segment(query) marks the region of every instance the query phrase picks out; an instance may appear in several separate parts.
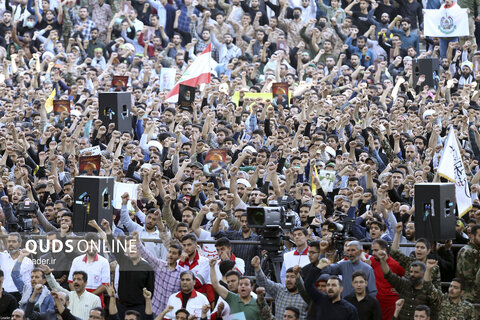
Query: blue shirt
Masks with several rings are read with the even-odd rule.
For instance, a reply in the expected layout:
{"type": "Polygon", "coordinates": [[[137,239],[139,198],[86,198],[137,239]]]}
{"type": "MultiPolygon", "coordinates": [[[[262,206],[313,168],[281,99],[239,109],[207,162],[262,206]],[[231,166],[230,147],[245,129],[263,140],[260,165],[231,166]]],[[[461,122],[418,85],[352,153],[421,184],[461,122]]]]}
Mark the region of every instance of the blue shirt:
{"type": "Polygon", "coordinates": [[[405,50],[406,50],[410,47],[414,47],[418,55],[419,49],[419,37],[417,33],[409,32],[411,33],[407,36],[404,31],[400,29],[395,28],[392,30],[394,34],[398,34],[399,35],[402,42],[401,48],[405,50]]]}
{"type": "Polygon", "coordinates": [[[334,264],[332,264],[324,269],[324,273],[327,273],[331,275],[342,275],[342,282],[343,286],[342,297],[343,298],[355,292],[352,285],[352,276],[355,271],[362,271],[366,274],[368,283],[367,288],[367,294],[371,295],[375,298],[377,291],[374,272],[371,266],[367,264],[362,261],[354,264],[350,260],[345,260],[334,264]]]}

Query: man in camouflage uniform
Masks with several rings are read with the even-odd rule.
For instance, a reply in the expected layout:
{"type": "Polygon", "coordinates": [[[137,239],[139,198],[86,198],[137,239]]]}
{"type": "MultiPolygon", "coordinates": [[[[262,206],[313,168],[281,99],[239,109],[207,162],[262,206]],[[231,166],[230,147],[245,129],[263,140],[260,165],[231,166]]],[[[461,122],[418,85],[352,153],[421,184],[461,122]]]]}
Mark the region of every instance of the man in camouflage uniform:
{"type": "Polygon", "coordinates": [[[470,243],[462,248],[458,253],[457,264],[457,277],[463,281],[465,290],[465,299],[472,303],[480,303],[480,289],[474,284],[480,267],[480,225],[477,224],[471,228],[470,243]]]}
{"type": "MultiPolygon", "coordinates": [[[[425,246],[428,251],[427,253],[421,256],[417,256],[416,252],[412,252],[409,257],[403,254],[403,253],[393,246],[392,245],[391,257],[399,263],[401,267],[405,269],[405,277],[410,279],[410,265],[415,261],[420,261],[426,264],[427,260],[428,253],[430,252],[430,243],[425,239],[420,239],[416,241],[416,245],[421,245],[425,246]]],[[[435,265],[432,269],[432,273],[431,277],[432,279],[432,283],[435,287],[440,288],[441,284],[440,270],[438,265],[435,265]]],[[[397,235],[394,236],[397,237],[397,235]]]]}
{"type": "Polygon", "coordinates": [[[450,284],[449,289],[447,294],[442,293],[442,291],[434,287],[434,294],[439,295],[439,299],[441,302],[440,306],[440,310],[438,320],[450,320],[453,318],[457,320],[473,320],[477,319],[477,317],[474,305],[464,299],[464,290],[461,278],[454,278],[450,284]]]}

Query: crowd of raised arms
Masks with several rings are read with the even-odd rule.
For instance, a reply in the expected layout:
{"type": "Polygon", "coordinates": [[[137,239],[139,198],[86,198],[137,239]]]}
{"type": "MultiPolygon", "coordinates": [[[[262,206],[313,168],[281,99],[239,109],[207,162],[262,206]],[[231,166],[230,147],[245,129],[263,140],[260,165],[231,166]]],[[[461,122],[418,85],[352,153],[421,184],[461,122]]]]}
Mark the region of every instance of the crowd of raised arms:
{"type": "Polygon", "coordinates": [[[480,1],[400,0],[363,1],[313,0],[77,0],[0,0],[0,319],[65,320],[140,320],[147,319],[206,320],[283,320],[392,319],[472,320],[480,318],[480,127],[480,81],[475,28],[480,22],[480,1]],[[454,224],[456,239],[437,243],[415,235],[415,184],[440,180],[437,170],[450,127],[454,127],[474,205],[454,224]],[[75,179],[79,176],[79,151],[96,146],[100,149],[101,167],[95,174],[114,177],[116,182],[136,184],[137,197],[121,192],[112,222],[91,220],[88,225],[98,232],[74,234],[75,179]],[[258,244],[267,230],[248,226],[248,207],[268,206],[279,199],[288,199],[288,214],[293,220],[293,227],[280,232],[291,240],[285,240],[276,254],[258,244]],[[174,84],[205,49],[211,48],[211,81],[197,87],[191,107],[165,102],[169,90],[167,73],[174,84]],[[430,38],[423,33],[424,10],[455,6],[468,9],[469,36],[461,38],[430,38]],[[113,76],[128,76],[125,91],[131,92],[132,130],[119,131],[114,122],[105,124],[99,118],[99,93],[112,91],[113,76]],[[34,221],[31,232],[18,232],[20,206],[25,200],[37,203],[38,210],[28,216],[34,221]],[[416,59],[431,58],[439,60],[439,73],[434,86],[428,74],[418,74],[414,67],[416,59]],[[227,150],[224,165],[211,174],[206,168],[206,155],[213,149],[227,150]],[[46,107],[51,99],[71,101],[71,111],[53,112],[46,107]],[[275,83],[287,83],[288,95],[274,98],[271,93],[275,83]],[[88,245],[70,250],[53,250],[83,240],[88,245]],[[49,244],[51,251],[33,250],[27,243],[38,242],[38,249],[49,244]],[[111,248],[120,243],[127,243],[124,251],[111,248]]]}

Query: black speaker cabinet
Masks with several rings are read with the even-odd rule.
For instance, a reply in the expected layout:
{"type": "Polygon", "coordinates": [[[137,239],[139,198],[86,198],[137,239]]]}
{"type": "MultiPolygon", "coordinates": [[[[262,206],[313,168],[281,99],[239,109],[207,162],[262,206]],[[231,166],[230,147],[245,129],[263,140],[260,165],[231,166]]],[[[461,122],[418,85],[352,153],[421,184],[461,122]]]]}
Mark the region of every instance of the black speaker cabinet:
{"type": "Polygon", "coordinates": [[[415,185],[415,231],[416,239],[425,238],[434,241],[443,241],[455,238],[456,210],[455,187],[454,183],[421,183],[415,185]]]}
{"type": "Polygon", "coordinates": [[[103,92],[105,93],[100,93],[98,98],[99,102],[99,118],[107,128],[110,123],[115,123],[115,129],[124,132],[132,132],[131,98],[131,92],[103,92]]]}
{"type": "Polygon", "coordinates": [[[422,83],[421,87],[427,85],[431,88],[438,88],[439,74],[438,76],[439,68],[439,60],[436,58],[426,58],[424,59],[413,59],[413,82],[415,86],[420,75],[425,75],[425,82],[422,83]]]}
{"type": "Polygon", "coordinates": [[[112,223],[113,209],[112,204],[114,185],[114,177],[80,176],[75,177],[74,190],[73,229],[74,232],[96,232],[94,229],[88,226],[88,221],[95,220],[100,225],[102,219],[106,219],[110,224],[112,223]]]}

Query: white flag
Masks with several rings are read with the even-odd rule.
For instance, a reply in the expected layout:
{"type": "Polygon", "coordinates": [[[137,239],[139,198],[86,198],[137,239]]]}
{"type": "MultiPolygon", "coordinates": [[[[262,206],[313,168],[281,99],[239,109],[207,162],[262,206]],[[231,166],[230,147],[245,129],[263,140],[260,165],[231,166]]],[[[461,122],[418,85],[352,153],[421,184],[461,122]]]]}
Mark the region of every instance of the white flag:
{"type": "Polygon", "coordinates": [[[447,138],[437,171],[440,176],[454,183],[456,187],[456,201],[460,218],[472,208],[472,201],[464,166],[459,148],[453,127],[451,127],[447,138]]]}
{"type": "Polygon", "coordinates": [[[447,9],[443,6],[439,9],[429,9],[425,10],[424,21],[424,32],[425,36],[438,37],[455,37],[468,36],[469,34],[468,16],[467,9],[464,9],[456,4],[447,9]]]}
{"type": "Polygon", "coordinates": [[[203,83],[210,83],[211,69],[211,48],[212,44],[210,43],[204,50],[193,62],[185,71],[182,76],[168,94],[166,98],[166,103],[174,103],[178,102],[179,88],[181,84],[193,87],[203,83]]]}

